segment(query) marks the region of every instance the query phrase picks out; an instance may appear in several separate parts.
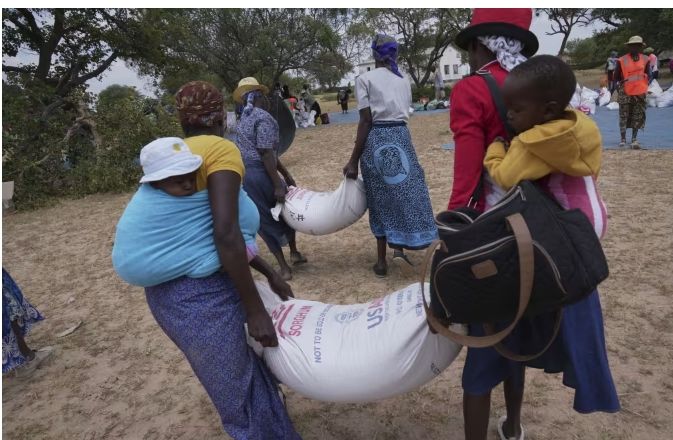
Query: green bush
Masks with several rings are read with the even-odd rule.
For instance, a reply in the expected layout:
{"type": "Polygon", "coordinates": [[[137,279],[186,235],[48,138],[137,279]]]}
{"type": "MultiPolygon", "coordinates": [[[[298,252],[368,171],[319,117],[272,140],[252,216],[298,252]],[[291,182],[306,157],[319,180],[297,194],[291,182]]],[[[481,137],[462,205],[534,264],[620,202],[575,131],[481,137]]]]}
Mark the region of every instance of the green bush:
{"type": "Polygon", "coordinates": [[[14,204],[19,209],[28,209],[44,206],[56,197],[71,196],[77,197],[98,192],[129,190],[136,185],[141,173],[137,160],[141,147],[155,138],[165,136],[182,136],[181,129],[175,116],[168,113],[158,103],[139,96],[131,96],[112,101],[100,106],[86,118],[87,126],[92,127],[97,135],[93,137],[90,130],[75,130],[73,136],[65,137],[79,116],[73,103],[86,101],[85,96],[71,97],[67,103],[44,118],[34,91],[29,92],[17,86],[8,86],[3,82],[3,181],[15,180],[14,204]]]}

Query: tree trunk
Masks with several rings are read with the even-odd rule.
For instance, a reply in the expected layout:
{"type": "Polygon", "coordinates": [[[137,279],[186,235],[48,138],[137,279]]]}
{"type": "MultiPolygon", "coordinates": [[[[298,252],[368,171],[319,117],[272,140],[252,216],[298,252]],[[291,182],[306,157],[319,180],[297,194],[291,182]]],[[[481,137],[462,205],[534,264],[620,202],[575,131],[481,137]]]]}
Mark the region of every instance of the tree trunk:
{"type": "Polygon", "coordinates": [[[568,41],[571,29],[570,30],[569,28],[567,33],[564,33],[564,35],[558,54],[558,56],[562,56],[564,53],[566,47],[567,41],[568,41]]]}

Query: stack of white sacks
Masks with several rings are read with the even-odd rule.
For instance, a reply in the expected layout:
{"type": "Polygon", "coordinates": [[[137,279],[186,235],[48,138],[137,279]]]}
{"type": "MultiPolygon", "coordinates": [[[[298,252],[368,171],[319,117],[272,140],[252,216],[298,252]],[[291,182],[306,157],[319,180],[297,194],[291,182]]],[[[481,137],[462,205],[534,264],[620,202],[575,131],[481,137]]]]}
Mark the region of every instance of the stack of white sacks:
{"type": "Polygon", "coordinates": [[[669,87],[666,91],[663,91],[657,80],[653,80],[648,89],[647,100],[648,106],[661,108],[673,106],[673,87],[669,87]]]}
{"type": "MultiPolygon", "coordinates": [[[[570,105],[579,110],[592,115],[596,112],[596,103],[600,107],[605,107],[609,110],[618,110],[620,105],[616,102],[611,102],[612,96],[606,86],[602,88],[597,92],[586,87],[583,87],[578,84],[575,90],[575,93],[570,101],[570,105]]],[[[673,87],[669,87],[665,92],[655,78],[647,89],[647,105],[650,107],[673,107],[673,87]]]]}

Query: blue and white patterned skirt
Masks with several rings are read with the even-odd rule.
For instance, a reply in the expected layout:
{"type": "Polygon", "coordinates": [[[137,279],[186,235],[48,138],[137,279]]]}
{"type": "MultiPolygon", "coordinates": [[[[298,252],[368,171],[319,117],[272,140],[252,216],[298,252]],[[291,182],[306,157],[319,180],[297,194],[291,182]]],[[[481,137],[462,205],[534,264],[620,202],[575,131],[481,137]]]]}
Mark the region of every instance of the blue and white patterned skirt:
{"type": "Polygon", "coordinates": [[[18,346],[17,338],[11,326],[12,321],[16,322],[21,333],[19,336],[26,336],[33,325],[38,322],[44,319],[37,309],[32,306],[24,297],[20,289],[11,277],[3,267],[2,272],[2,289],[3,293],[2,306],[3,324],[2,357],[2,370],[4,374],[27,362],[25,358],[21,353],[18,346]]]}
{"type": "Polygon", "coordinates": [[[411,249],[422,249],[427,247],[438,235],[423,169],[420,165],[411,141],[410,132],[404,122],[376,122],[370,131],[359,163],[365,185],[371,231],[376,238],[385,238],[391,247],[411,249]]]}

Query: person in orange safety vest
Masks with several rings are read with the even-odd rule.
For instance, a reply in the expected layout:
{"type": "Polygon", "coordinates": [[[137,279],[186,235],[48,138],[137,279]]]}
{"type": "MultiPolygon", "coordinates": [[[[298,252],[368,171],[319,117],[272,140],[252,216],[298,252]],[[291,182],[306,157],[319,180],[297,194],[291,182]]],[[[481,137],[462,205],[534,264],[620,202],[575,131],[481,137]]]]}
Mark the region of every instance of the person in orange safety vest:
{"type": "Polygon", "coordinates": [[[637,140],[637,131],[644,128],[646,116],[646,100],[650,71],[649,59],[641,53],[645,45],[641,36],[632,36],[626,44],[629,52],[618,59],[615,75],[615,79],[620,85],[618,90],[619,120],[621,139],[619,147],[626,147],[626,134],[627,128],[632,128],[632,135],[630,147],[634,149],[641,149],[640,145],[637,140]]]}

